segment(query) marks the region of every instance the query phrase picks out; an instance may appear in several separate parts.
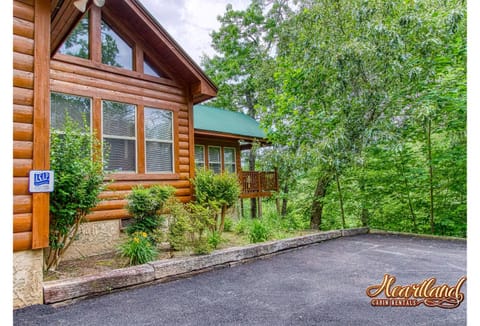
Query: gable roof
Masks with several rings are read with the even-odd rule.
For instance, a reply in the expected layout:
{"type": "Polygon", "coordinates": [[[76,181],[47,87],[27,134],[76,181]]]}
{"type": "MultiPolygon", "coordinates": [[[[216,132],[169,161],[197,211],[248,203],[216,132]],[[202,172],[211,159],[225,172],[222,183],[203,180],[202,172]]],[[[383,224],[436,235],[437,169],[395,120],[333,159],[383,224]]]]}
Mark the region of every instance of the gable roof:
{"type": "Polygon", "coordinates": [[[219,133],[225,136],[239,136],[235,138],[239,138],[265,140],[266,136],[265,132],[261,129],[259,124],[256,120],[245,114],[238,112],[230,111],[204,105],[194,105],[194,128],[196,133],[202,132],[219,133]]]}
{"type": "MultiPolygon", "coordinates": [[[[191,92],[194,104],[199,103],[217,96],[217,87],[213,82],[149,12],[138,0],[123,0],[121,1],[105,1],[105,5],[101,8],[102,12],[115,19],[122,22],[126,22],[131,28],[132,33],[136,35],[156,54],[162,56],[162,62],[171,67],[174,67],[175,75],[185,82],[189,87],[191,92]]],[[[75,27],[84,14],[73,6],[73,0],[51,0],[51,53],[54,54],[75,27]]],[[[87,11],[92,5],[92,1],[88,2],[87,11]]]]}

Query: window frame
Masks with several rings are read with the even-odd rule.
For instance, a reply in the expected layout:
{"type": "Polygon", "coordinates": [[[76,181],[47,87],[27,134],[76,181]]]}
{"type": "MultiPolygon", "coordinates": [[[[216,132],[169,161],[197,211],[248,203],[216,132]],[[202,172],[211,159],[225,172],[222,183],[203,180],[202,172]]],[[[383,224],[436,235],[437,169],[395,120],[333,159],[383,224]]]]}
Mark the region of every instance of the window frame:
{"type": "Polygon", "coordinates": [[[127,174],[129,175],[138,174],[139,168],[138,153],[139,149],[138,142],[139,135],[138,134],[138,115],[139,107],[137,104],[115,101],[105,99],[101,99],[101,105],[100,109],[101,113],[101,119],[100,123],[101,127],[101,136],[102,156],[104,152],[104,139],[107,138],[113,139],[132,140],[134,141],[135,149],[134,151],[135,155],[134,162],[135,160],[135,170],[133,171],[104,170],[110,174],[127,174]],[[135,118],[135,137],[131,137],[129,136],[125,137],[113,135],[107,135],[105,138],[104,127],[104,103],[105,101],[123,104],[130,105],[134,106],[135,112],[134,116],[135,118]]]}
{"type": "Polygon", "coordinates": [[[98,41],[98,45],[94,42],[95,46],[99,46],[100,58],[100,63],[107,66],[134,72],[138,69],[135,62],[135,52],[136,43],[131,41],[129,37],[125,37],[125,33],[118,32],[118,29],[114,26],[115,24],[110,23],[109,19],[105,15],[101,15],[100,20],[99,29],[100,27],[100,38],[98,41]],[[105,24],[109,29],[115,33],[117,37],[121,39],[131,50],[130,56],[131,54],[131,66],[130,68],[122,66],[116,66],[103,62],[103,47],[102,28],[102,24],[105,24]]]}
{"type": "Polygon", "coordinates": [[[222,155],[223,151],[222,150],[222,146],[214,145],[208,145],[208,154],[207,152],[208,158],[208,169],[216,173],[214,169],[211,168],[211,164],[219,164],[220,168],[219,174],[223,172],[222,155]],[[214,161],[212,162],[210,158],[210,148],[218,148],[219,150],[219,160],[218,162],[214,161]]]}
{"type": "Polygon", "coordinates": [[[80,97],[88,99],[90,104],[89,107],[89,133],[93,135],[93,110],[94,106],[93,99],[92,97],[74,94],[71,94],[63,92],[53,91],[54,90],[50,91],[50,113],[49,117],[50,121],[50,132],[54,132],[59,134],[63,134],[64,132],[57,129],[54,130],[51,124],[52,118],[52,112],[51,112],[53,100],[52,102],[52,94],[56,94],[60,95],[71,96],[80,97]]]}
{"type": "Polygon", "coordinates": [[[174,174],[176,170],[175,139],[175,125],[174,123],[175,119],[174,112],[170,110],[162,108],[158,108],[150,106],[143,106],[143,121],[142,125],[143,129],[144,147],[144,166],[145,174],[174,174]],[[146,134],[145,115],[146,109],[159,110],[170,113],[171,117],[171,140],[162,140],[147,138],[146,134]],[[167,143],[171,145],[171,150],[172,160],[171,171],[155,171],[149,172],[147,168],[147,141],[160,143],[164,144],[167,143]]]}
{"type": "Polygon", "coordinates": [[[237,173],[236,151],[236,148],[227,146],[223,146],[225,147],[222,147],[223,156],[223,172],[237,173]],[[231,162],[227,162],[225,159],[225,149],[228,149],[233,151],[233,161],[231,162]],[[233,171],[227,171],[226,167],[228,163],[228,165],[233,165],[234,168],[233,171]]]}
{"type": "Polygon", "coordinates": [[[206,155],[205,149],[205,145],[199,144],[195,144],[194,146],[195,168],[197,169],[201,169],[205,170],[206,168],[206,164],[205,153],[206,155]],[[197,146],[198,148],[202,148],[202,152],[203,160],[198,162],[196,154],[196,150],[197,146]],[[202,164],[202,167],[198,167],[197,164],[202,164]]]}

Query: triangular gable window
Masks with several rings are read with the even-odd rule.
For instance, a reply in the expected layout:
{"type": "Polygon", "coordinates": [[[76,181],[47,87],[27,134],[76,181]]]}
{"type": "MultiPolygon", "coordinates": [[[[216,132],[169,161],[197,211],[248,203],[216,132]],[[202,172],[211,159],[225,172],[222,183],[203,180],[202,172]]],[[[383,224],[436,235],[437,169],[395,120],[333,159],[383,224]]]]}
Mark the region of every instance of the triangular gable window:
{"type": "Polygon", "coordinates": [[[157,77],[165,77],[164,75],[159,72],[158,71],[157,69],[153,68],[153,66],[149,63],[147,59],[144,59],[144,72],[145,74],[157,77]]]}
{"type": "Polygon", "coordinates": [[[88,12],[80,21],[75,28],[62,45],[59,50],[59,53],[78,57],[86,59],[89,59],[89,18],[88,12]]]}
{"type": "Polygon", "coordinates": [[[119,36],[106,22],[102,20],[101,26],[102,44],[102,63],[113,66],[133,70],[133,52],[132,47],[119,36]]]}

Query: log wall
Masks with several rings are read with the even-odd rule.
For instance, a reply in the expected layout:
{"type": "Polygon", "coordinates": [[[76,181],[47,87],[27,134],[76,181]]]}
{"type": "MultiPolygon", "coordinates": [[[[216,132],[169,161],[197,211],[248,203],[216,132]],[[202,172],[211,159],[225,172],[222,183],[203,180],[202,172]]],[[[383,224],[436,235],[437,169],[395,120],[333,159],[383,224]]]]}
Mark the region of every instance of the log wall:
{"type": "Polygon", "coordinates": [[[34,95],[34,22],[35,13],[33,0],[28,1],[13,1],[13,247],[14,251],[30,249],[32,245],[32,230],[33,198],[28,189],[28,173],[33,167],[33,151],[34,133],[33,129],[34,95]]]}
{"type": "MultiPolygon", "coordinates": [[[[156,82],[147,77],[142,79],[137,72],[130,72],[112,67],[99,66],[80,59],[57,55],[52,59],[50,72],[51,82],[51,91],[88,97],[92,98],[93,126],[100,138],[101,122],[101,100],[108,100],[122,102],[136,105],[138,114],[142,114],[140,109],[146,106],[173,111],[174,121],[174,174],[145,174],[144,148],[137,137],[137,173],[115,174],[111,176],[114,181],[108,185],[107,191],[101,194],[102,201],[87,218],[90,222],[130,217],[125,208],[126,202],[125,198],[135,186],[142,185],[146,187],[158,184],[168,184],[177,188],[176,196],[182,201],[188,201],[191,197],[191,186],[189,180],[191,176],[190,161],[190,121],[188,95],[185,87],[170,80],[160,79],[156,82]]],[[[137,126],[137,135],[143,131],[139,122],[137,126]]]]}

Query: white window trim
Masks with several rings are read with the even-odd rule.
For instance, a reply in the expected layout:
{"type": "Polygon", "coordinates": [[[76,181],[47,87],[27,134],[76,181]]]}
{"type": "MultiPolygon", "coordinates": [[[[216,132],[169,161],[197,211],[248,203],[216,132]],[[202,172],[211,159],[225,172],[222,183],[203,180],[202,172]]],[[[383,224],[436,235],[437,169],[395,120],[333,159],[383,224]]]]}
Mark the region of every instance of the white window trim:
{"type": "Polygon", "coordinates": [[[138,157],[137,159],[138,152],[138,145],[137,141],[138,135],[137,136],[138,116],[137,118],[138,112],[138,105],[131,103],[121,102],[102,99],[101,102],[101,148],[103,156],[104,144],[104,138],[118,139],[129,140],[134,140],[135,146],[135,171],[127,171],[105,170],[110,173],[133,174],[138,174],[138,157]],[[104,124],[103,125],[104,119],[104,101],[112,102],[134,106],[135,112],[134,116],[135,118],[135,137],[124,136],[126,137],[112,135],[105,135],[103,128],[104,124]]]}
{"type": "MultiPolygon", "coordinates": [[[[144,142],[144,150],[145,174],[175,174],[175,143],[174,116],[174,112],[171,110],[145,106],[143,109],[144,111],[144,117],[145,115],[145,110],[148,109],[160,110],[170,112],[171,116],[171,120],[172,140],[162,140],[153,138],[149,138],[143,137],[145,138],[144,142]],[[168,143],[172,145],[172,171],[147,171],[147,141],[153,142],[164,143],[168,143]]],[[[144,135],[146,135],[145,128],[145,120],[143,125],[144,131],[144,135]]]]}

